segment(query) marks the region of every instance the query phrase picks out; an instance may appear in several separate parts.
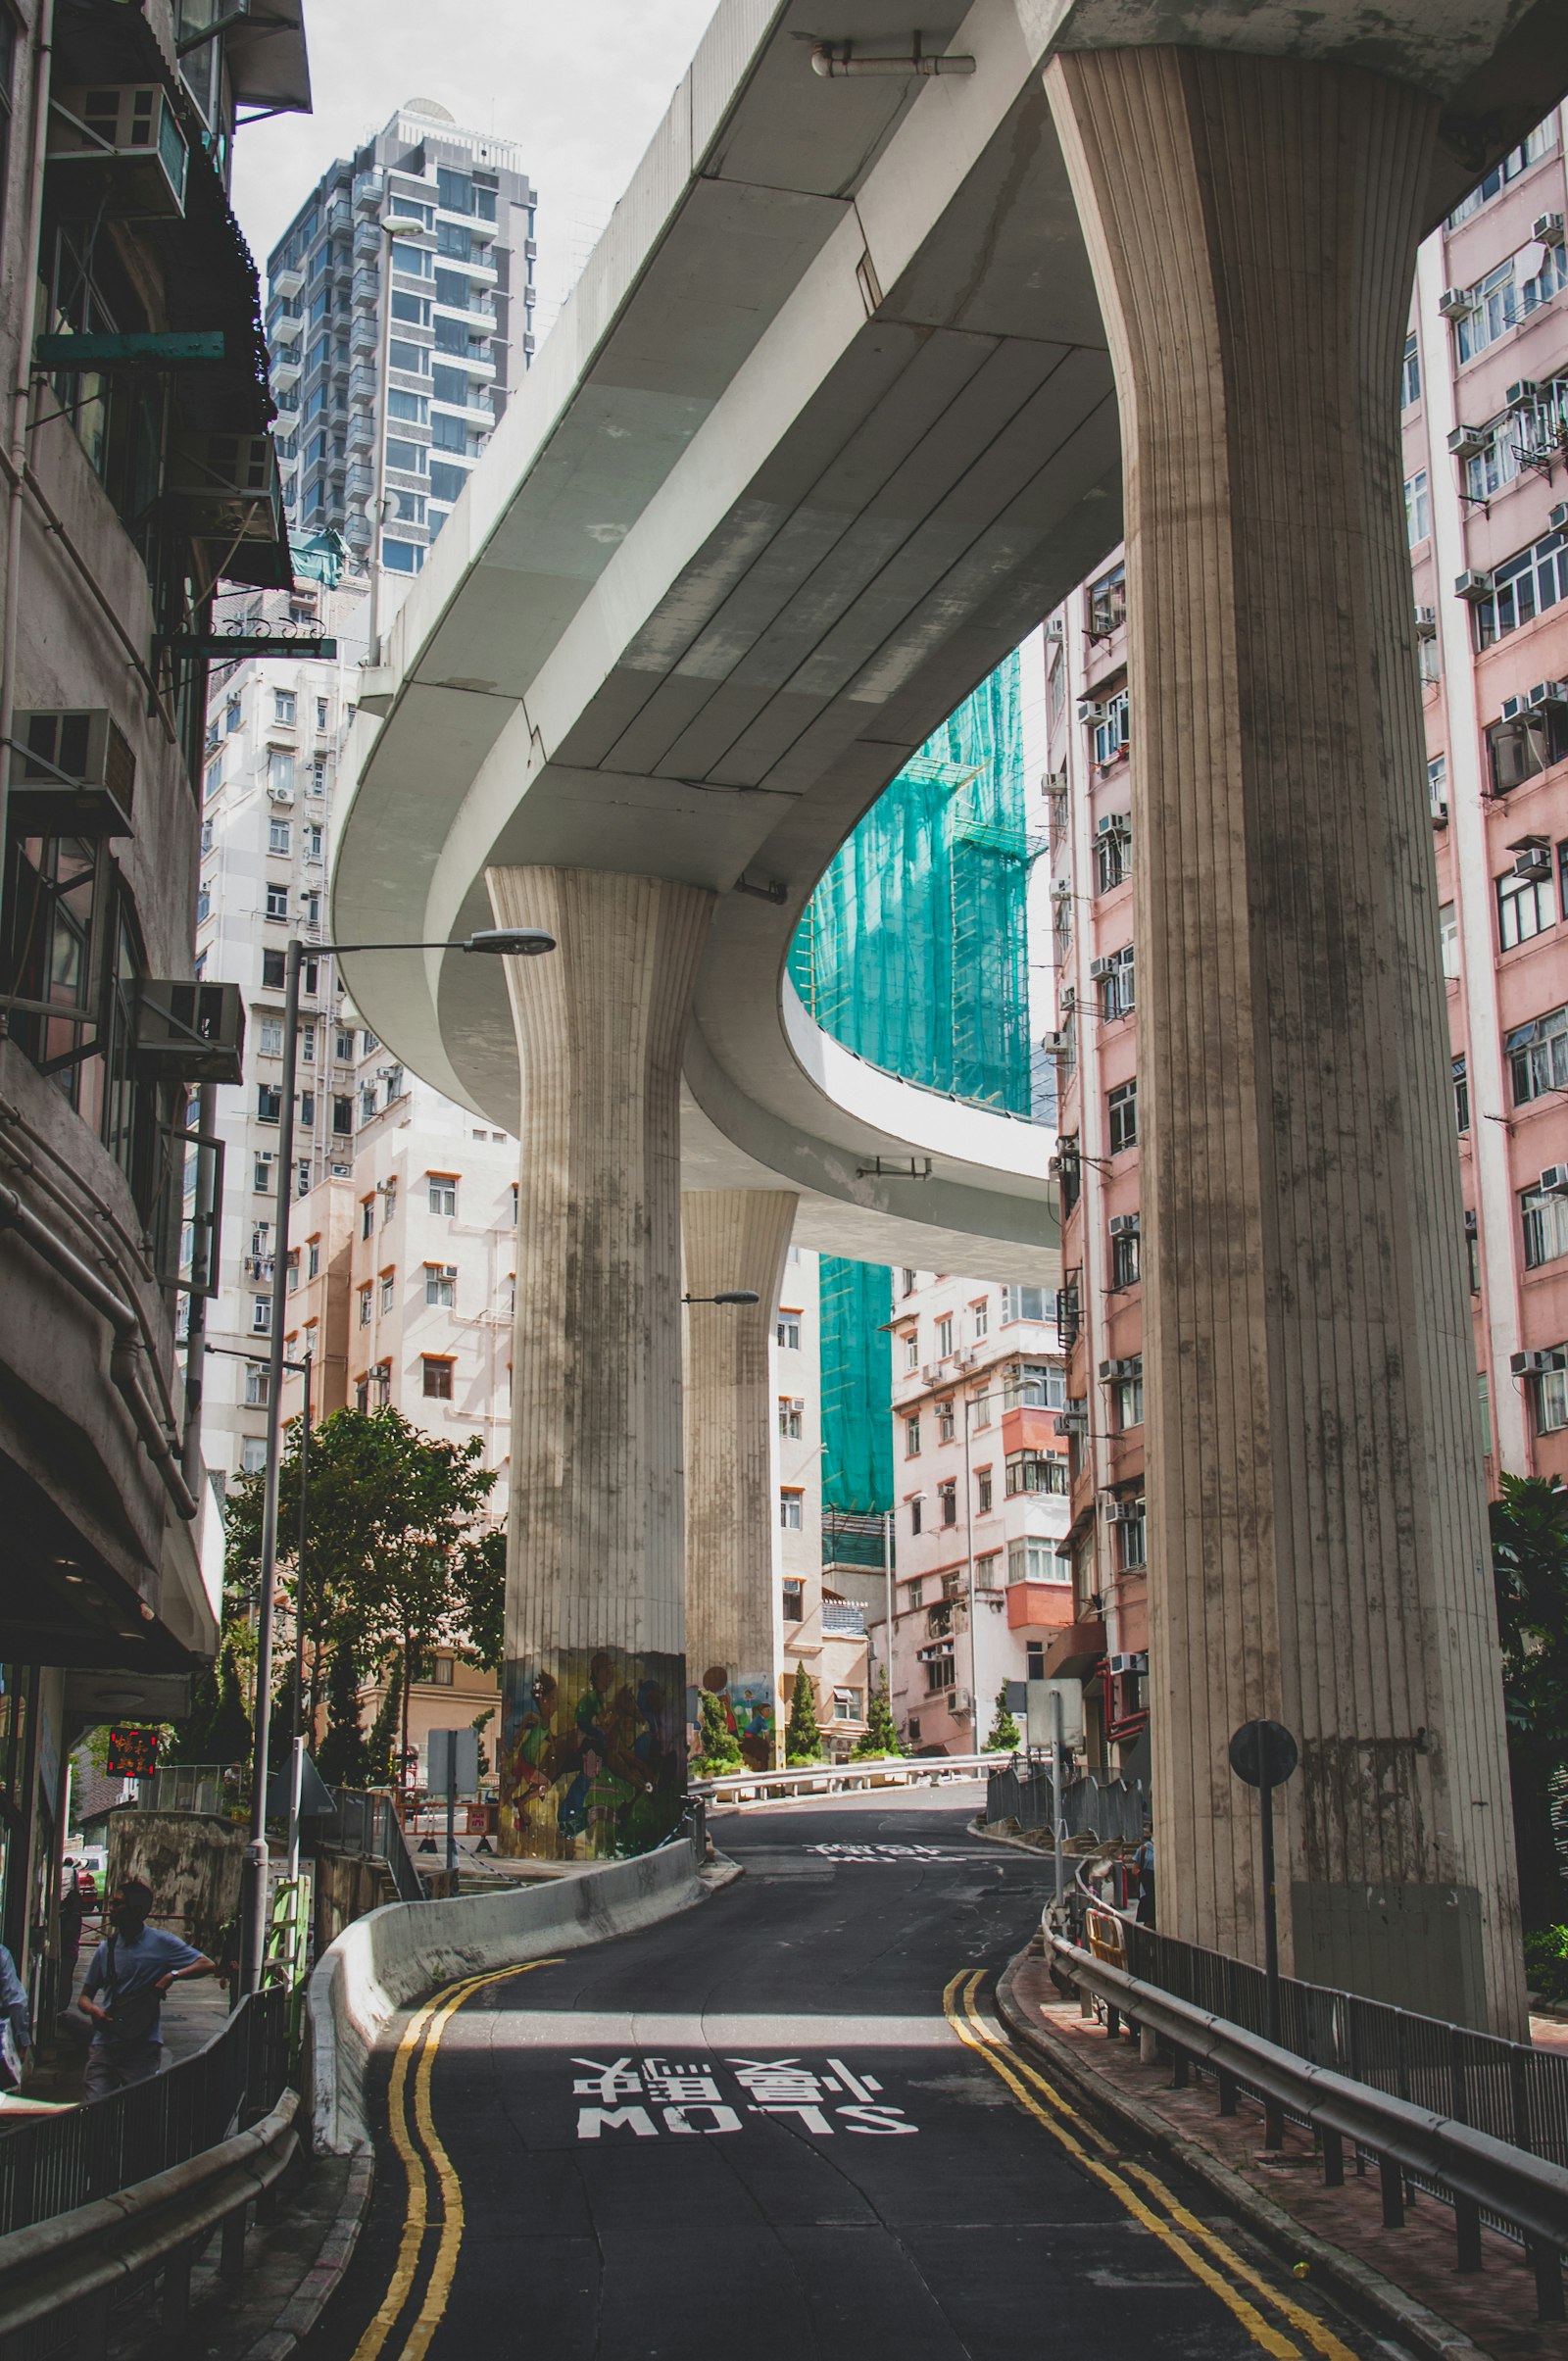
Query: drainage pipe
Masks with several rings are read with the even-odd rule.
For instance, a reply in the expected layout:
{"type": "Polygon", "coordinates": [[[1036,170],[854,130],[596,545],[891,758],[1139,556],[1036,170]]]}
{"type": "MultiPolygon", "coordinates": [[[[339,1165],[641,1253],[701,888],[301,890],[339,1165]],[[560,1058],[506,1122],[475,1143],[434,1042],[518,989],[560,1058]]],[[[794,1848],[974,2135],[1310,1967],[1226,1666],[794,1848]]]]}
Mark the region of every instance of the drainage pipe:
{"type": "Polygon", "coordinates": [[[869,57],[854,55],[853,43],[817,42],[811,50],[811,69],[821,78],[873,75],[914,77],[974,74],[977,62],[973,56],[924,53],[918,33],[913,36],[913,54],[901,57],[869,57]]]}

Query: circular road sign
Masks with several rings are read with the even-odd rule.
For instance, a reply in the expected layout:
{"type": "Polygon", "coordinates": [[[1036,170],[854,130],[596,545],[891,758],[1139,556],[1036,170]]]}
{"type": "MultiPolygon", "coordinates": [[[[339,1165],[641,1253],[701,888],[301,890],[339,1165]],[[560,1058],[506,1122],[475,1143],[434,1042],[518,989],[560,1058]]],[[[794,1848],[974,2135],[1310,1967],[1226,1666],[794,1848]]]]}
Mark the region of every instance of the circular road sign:
{"type": "Polygon", "coordinates": [[[1286,1782],[1298,1766],[1298,1750],[1295,1738],[1283,1724],[1261,1718],[1240,1726],[1229,1744],[1229,1760],[1234,1773],[1250,1787],[1271,1789],[1286,1782]]]}

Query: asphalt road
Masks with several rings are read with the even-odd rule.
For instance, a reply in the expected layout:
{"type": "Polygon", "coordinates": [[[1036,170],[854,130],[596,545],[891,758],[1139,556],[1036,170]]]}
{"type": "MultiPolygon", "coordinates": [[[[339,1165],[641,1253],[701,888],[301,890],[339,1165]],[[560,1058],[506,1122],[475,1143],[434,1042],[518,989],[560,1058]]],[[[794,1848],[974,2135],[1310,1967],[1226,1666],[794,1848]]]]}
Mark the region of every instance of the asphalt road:
{"type": "Polygon", "coordinates": [[[649,1932],[443,1993],[394,2026],[382,2074],[383,2124],[372,2211],[346,2281],[307,2349],[308,2361],[1007,2361],[1057,2350],[1097,2361],[1311,2355],[1356,2361],[1380,2349],[1326,2313],[1182,2175],[1133,2151],[1005,2045],[992,2012],[990,1980],[1025,1943],[1040,1910],[1042,1868],[1024,1854],[970,1840],[963,1831],[978,1792],[964,1788],[723,1817],[713,1838],[748,1873],[725,1893],[649,1932]]]}

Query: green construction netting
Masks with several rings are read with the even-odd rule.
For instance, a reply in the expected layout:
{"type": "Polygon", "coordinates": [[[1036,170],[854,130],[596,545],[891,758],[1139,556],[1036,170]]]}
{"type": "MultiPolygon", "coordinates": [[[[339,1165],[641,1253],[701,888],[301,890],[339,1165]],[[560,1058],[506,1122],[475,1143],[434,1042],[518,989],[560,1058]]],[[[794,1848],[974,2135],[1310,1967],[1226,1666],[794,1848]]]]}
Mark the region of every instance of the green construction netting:
{"type": "MultiPolygon", "coordinates": [[[[791,948],[789,973],[806,1006],[823,1029],[869,1061],[913,1082],[1024,1115],[1032,1111],[1026,909],[1032,842],[1026,827],[1018,659],[1014,653],[971,694],[898,775],[836,857],[812,897],[791,948]]],[[[825,1256],[820,1269],[824,1508],[877,1512],[892,1505],[890,1271],[825,1256]]]]}

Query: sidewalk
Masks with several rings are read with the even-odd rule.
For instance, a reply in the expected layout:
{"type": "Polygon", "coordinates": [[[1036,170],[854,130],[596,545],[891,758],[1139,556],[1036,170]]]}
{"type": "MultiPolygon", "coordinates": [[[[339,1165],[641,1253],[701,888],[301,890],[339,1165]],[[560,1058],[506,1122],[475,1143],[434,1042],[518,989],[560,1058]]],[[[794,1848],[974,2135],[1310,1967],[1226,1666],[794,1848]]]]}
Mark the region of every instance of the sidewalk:
{"type": "Polygon", "coordinates": [[[1359,2316],[1376,2318],[1410,2350],[1427,2354],[1489,2355],[1495,2361],[1568,2361],[1568,2326],[1538,2324],[1534,2279],[1517,2246],[1491,2232],[1483,2232],[1484,2271],[1472,2277],[1455,2272],[1452,2212],[1433,2198],[1408,2203],[1403,2230],[1384,2229],[1377,2174],[1356,2177],[1348,2159],[1345,2187],[1324,2189],[1309,2134],[1290,2125],[1281,2158],[1263,2157],[1261,2108],[1243,2098],[1235,2118],[1220,2117],[1214,2088],[1197,2079],[1184,2090],[1170,2089],[1170,2064],[1143,2065],[1133,2039],[1108,2040],[1101,2021],[1082,2018],[1077,2001],[1061,1998],[1042,1959],[1025,1953],[1016,1960],[999,1987],[999,2010],[1011,2033],[1047,2066],[1099,2101],[1138,2135],[1180,2155],[1261,2238],[1304,2262],[1312,2279],[1331,2287],[1359,2316]]]}

